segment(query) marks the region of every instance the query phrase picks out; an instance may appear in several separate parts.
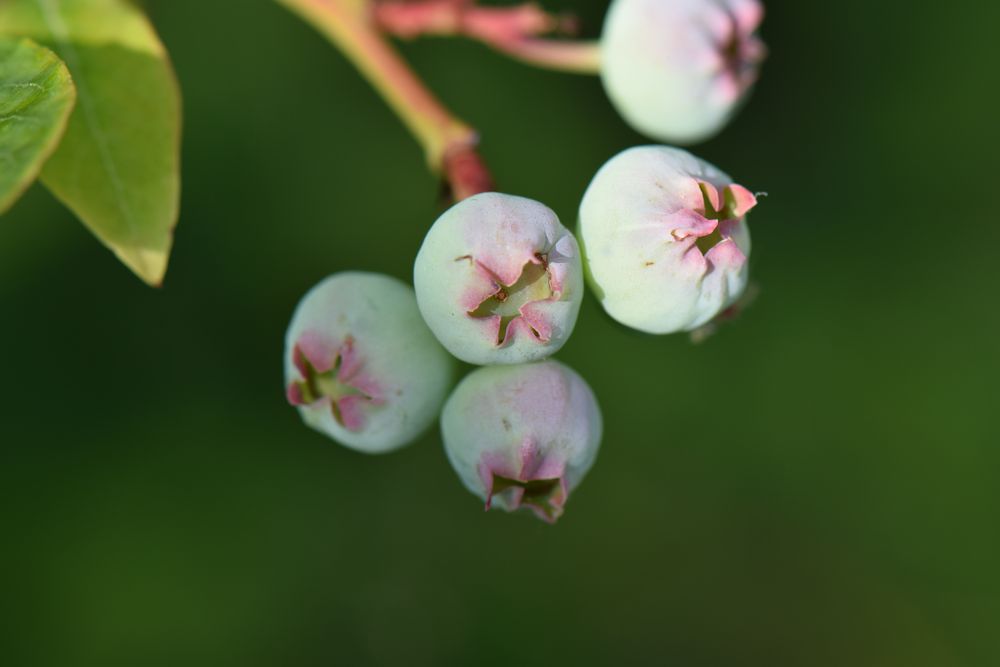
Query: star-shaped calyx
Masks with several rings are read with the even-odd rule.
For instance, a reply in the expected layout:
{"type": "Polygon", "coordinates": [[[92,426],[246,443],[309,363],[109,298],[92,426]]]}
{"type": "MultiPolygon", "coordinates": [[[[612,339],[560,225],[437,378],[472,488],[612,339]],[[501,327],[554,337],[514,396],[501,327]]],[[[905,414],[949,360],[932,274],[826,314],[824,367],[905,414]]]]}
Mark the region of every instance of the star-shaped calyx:
{"type": "Polygon", "coordinates": [[[522,508],[530,509],[538,517],[549,523],[553,523],[562,515],[568,492],[564,476],[565,462],[558,456],[546,456],[534,442],[527,440],[519,448],[517,465],[512,468],[509,461],[500,453],[484,453],[479,465],[479,474],[486,491],[485,509],[489,511],[495,498],[500,501],[500,506],[510,511],[522,508]]]}
{"type": "Polygon", "coordinates": [[[542,313],[531,307],[536,303],[559,300],[560,296],[557,281],[550,273],[547,256],[537,252],[523,267],[517,280],[511,284],[506,284],[490,269],[470,256],[468,260],[474,263],[477,269],[487,275],[494,290],[483,298],[475,309],[468,312],[469,317],[489,320],[496,326],[496,345],[500,347],[512,339],[518,329],[541,342],[548,341],[551,328],[542,313]]]}
{"type": "Polygon", "coordinates": [[[710,261],[714,258],[724,259],[728,262],[744,262],[746,258],[733,241],[732,236],[740,221],[757,202],[756,196],[738,184],[732,184],[720,189],[709,183],[702,181],[697,181],[701,200],[698,205],[678,211],[670,216],[671,235],[677,242],[694,237],[694,244],[690,247],[710,261]]]}
{"type": "Polygon", "coordinates": [[[381,393],[376,383],[364,373],[363,365],[356,351],[353,337],[349,336],[338,346],[329,344],[318,336],[307,334],[302,336],[293,349],[293,361],[302,379],[293,381],[287,386],[288,401],[294,405],[313,405],[319,403],[328,403],[333,417],[339,425],[351,431],[360,431],[364,425],[364,413],[366,406],[382,404],[381,393]]]}
{"type": "Polygon", "coordinates": [[[767,50],[763,42],[755,33],[763,18],[763,8],[759,3],[745,2],[725,7],[725,18],[716,29],[716,46],[719,58],[719,76],[723,77],[725,83],[733,88],[735,94],[739,94],[754,83],[758,75],[760,64],[766,56],[767,50]]]}

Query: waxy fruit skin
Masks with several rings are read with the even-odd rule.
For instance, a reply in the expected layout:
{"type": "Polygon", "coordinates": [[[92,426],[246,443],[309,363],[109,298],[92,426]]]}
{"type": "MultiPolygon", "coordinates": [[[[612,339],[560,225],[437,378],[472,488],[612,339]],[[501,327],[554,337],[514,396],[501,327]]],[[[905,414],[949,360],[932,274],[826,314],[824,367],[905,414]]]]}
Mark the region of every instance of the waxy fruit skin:
{"type": "Polygon", "coordinates": [[[297,407],[305,424],[355,450],[370,453],[389,452],[412,442],[434,422],[453,380],[454,361],[433,337],[421,318],[412,288],[395,278],[374,273],[344,272],[329,276],[309,291],[299,303],[286,334],[285,357],[286,392],[290,402],[297,407]]]}
{"type": "Polygon", "coordinates": [[[698,329],[735,302],[747,286],[751,241],[744,214],[756,204],[756,197],[715,167],[683,150],[664,146],[642,146],[625,150],[608,161],[595,175],[582,200],[579,218],[579,234],[585,257],[585,269],[593,289],[608,314],[622,324],[648,333],[661,334],[698,329]]]}
{"type": "Polygon", "coordinates": [[[722,128],[748,93],[756,80],[766,49],[755,33],[763,17],[763,7],[758,0],[614,0],[608,10],[601,38],[601,77],[607,94],[618,111],[636,130],[662,141],[686,144],[708,139],[722,128]]]}
{"type": "Polygon", "coordinates": [[[559,362],[550,360],[525,365],[484,367],[473,371],[459,384],[446,403],[440,420],[447,457],[466,488],[485,501],[488,510],[492,505],[510,512],[522,507],[530,509],[541,519],[553,523],[561,514],[568,495],[580,482],[595,460],[602,436],[602,419],[599,407],[589,386],[576,372],[559,362]]]}
{"type": "Polygon", "coordinates": [[[583,278],[579,246],[572,233],[561,224],[552,210],[533,200],[501,193],[483,193],[464,199],[442,214],[428,232],[414,264],[414,282],[419,309],[438,340],[455,356],[471,364],[501,364],[524,363],[548,357],[561,348],[573,330],[583,295],[583,278]]]}

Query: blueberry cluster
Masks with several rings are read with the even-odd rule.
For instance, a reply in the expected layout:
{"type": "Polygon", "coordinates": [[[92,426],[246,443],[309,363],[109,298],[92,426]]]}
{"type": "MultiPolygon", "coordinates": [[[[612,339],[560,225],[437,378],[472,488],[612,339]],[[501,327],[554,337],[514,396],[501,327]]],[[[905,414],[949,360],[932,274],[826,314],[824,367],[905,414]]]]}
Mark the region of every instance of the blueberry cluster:
{"type": "MultiPolygon", "coordinates": [[[[287,332],[285,358],[287,396],[308,425],[351,448],[370,453],[388,452],[415,441],[439,415],[446,455],[465,486],[487,504],[510,511],[525,507],[547,522],[558,518],[569,495],[593,464],[601,441],[602,416],[593,391],[575,371],[552,359],[572,334],[587,282],[607,313],[623,325],[655,335],[700,329],[731,307],[746,289],[750,240],[745,214],[756,204],[756,196],[712,165],[683,150],[660,145],[630,148],[613,157],[597,172],[582,198],[575,236],[545,204],[497,191],[477,194],[456,203],[432,224],[414,261],[413,289],[392,277],[346,271],[326,278],[301,300],[287,332]],[[477,366],[450,393],[456,358],[477,366]]],[[[605,28],[602,77],[612,99],[629,121],[653,135],[692,139],[716,132],[749,85],[753,73],[733,64],[753,60],[762,46],[751,36],[760,18],[757,0],[614,0],[605,28]],[[666,47],[652,38],[657,26],[670,25],[666,47]],[[712,60],[722,49],[730,60],[712,60]]]]}
{"type": "Polygon", "coordinates": [[[576,372],[547,358],[558,351],[572,333],[583,296],[585,272],[605,311],[622,324],[651,333],[688,331],[701,326],[733,304],[746,287],[750,239],[745,216],[756,198],[713,166],[680,149],[648,145],[623,151],[601,168],[586,191],[580,209],[578,230],[584,248],[549,208],[533,200],[500,193],[477,194],[451,207],[431,226],[413,266],[415,291],[393,277],[347,271],[325,279],[302,299],[288,329],[285,360],[288,397],[307,424],[349,447],[372,453],[390,451],[414,441],[443,409],[441,424],[446,453],[466,487],[490,504],[510,510],[525,506],[547,521],[557,519],[570,492],[594,461],[600,441],[602,420],[593,392],[576,372]],[[455,365],[451,356],[481,366],[464,379],[444,403],[455,365]]]}

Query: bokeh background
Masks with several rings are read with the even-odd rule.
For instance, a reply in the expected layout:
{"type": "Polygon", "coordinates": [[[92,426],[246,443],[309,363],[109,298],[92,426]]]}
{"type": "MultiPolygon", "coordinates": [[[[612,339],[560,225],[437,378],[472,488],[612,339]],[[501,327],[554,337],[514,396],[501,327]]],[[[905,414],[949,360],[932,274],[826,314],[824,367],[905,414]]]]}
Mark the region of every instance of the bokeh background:
{"type": "MultiPolygon", "coordinates": [[[[987,666],[1000,664],[1000,463],[996,185],[995,2],[770,1],[763,34],[772,51],[752,101],[721,136],[694,149],[751,188],[770,193],[752,217],[753,275],[761,295],[744,317],[699,347],[682,336],[644,337],[618,327],[589,296],[574,335],[559,357],[589,379],[603,407],[607,429],[599,460],[555,527],[524,514],[485,513],[448,467],[437,431],[393,456],[355,454],[306,429],[284,401],[281,357],[284,328],[299,297],[325,274],[352,267],[407,278],[424,232],[440,211],[439,187],[404,128],[342,57],[308,27],[270,1],[146,2],[175,63],[185,96],[183,211],[165,288],[152,291],[131,275],[39,186],[0,222],[0,490],[2,506],[0,662],[7,665],[382,665],[987,666]]],[[[482,149],[503,190],[543,200],[570,224],[591,174],[616,151],[646,141],[617,118],[596,79],[533,70],[464,40],[428,40],[400,46],[445,102],[483,131],[482,149]]],[[[579,13],[588,36],[598,33],[604,1],[562,0],[547,6],[579,13]]]]}

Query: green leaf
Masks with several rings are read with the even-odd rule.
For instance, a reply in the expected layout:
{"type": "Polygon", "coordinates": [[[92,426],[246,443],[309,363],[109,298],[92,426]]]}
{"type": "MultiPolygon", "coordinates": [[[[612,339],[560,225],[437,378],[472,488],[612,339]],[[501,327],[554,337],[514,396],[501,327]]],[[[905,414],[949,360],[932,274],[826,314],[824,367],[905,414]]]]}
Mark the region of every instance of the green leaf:
{"type": "Polygon", "coordinates": [[[54,53],[26,39],[15,40],[0,38],[0,214],[6,211],[36,178],[46,160],[58,145],[75,102],[75,90],[67,68],[54,53]]]}
{"type": "Polygon", "coordinates": [[[41,180],[116,256],[149,284],[160,285],[166,269],[179,207],[180,94],[165,50],[146,17],[126,0],[0,0],[0,35],[27,36],[50,47],[65,60],[76,86],[78,101],[60,145],[42,169],[41,180]]]}

